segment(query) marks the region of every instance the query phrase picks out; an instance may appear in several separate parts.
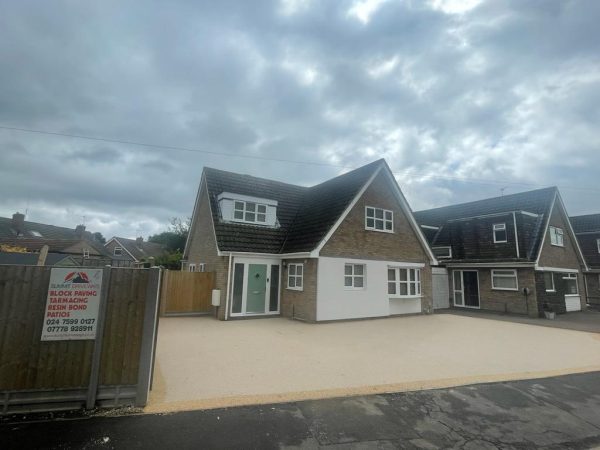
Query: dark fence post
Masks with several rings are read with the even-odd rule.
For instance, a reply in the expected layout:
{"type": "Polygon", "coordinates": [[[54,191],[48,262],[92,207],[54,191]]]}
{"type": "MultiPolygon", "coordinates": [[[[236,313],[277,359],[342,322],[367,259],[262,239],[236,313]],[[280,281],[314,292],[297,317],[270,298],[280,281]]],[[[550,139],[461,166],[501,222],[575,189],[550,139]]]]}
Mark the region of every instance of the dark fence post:
{"type": "Polygon", "coordinates": [[[111,266],[103,268],[102,289],[99,307],[97,327],[93,353],[92,358],[92,362],[86,402],[86,409],[93,409],[95,406],[99,379],[100,366],[102,350],[102,345],[105,332],[104,327],[108,298],[108,292],[110,284],[111,266]]]}
{"type": "Polygon", "coordinates": [[[146,405],[151,381],[154,362],[155,342],[155,335],[157,331],[158,312],[160,293],[160,280],[161,270],[158,266],[150,269],[145,305],[142,338],[139,365],[136,400],[136,406],[141,407],[146,405]]]}

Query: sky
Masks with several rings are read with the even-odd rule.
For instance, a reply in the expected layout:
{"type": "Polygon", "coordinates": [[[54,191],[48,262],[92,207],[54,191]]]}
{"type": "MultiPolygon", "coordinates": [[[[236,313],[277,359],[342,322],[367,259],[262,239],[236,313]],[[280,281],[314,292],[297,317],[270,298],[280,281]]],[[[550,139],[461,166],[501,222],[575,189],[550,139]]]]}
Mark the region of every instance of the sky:
{"type": "Polygon", "coordinates": [[[600,212],[600,25],[600,1],[500,0],[219,1],[0,1],[0,216],[9,217],[16,211],[27,212],[27,220],[70,227],[82,223],[105,236],[146,237],[167,229],[171,217],[190,217],[203,166],[207,166],[309,186],[380,158],[386,158],[413,210],[417,210],[557,185],[571,215],[600,212]]]}

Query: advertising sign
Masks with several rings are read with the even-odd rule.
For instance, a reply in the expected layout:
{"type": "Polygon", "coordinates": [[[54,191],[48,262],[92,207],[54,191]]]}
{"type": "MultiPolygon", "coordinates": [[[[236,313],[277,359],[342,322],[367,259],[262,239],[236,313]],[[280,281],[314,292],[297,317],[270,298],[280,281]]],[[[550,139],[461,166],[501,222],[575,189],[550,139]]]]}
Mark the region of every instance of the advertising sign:
{"type": "Polygon", "coordinates": [[[68,340],[82,340],[95,339],[96,333],[101,292],[103,270],[86,268],[52,268],[44,318],[41,341],[68,340]]]}

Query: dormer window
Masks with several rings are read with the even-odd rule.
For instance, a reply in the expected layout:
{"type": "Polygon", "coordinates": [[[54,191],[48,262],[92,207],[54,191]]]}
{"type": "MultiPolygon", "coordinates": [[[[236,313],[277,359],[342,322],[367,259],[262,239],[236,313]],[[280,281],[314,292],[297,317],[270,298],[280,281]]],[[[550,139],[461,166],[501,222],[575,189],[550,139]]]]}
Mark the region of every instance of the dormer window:
{"type": "Polygon", "coordinates": [[[236,201],[234,203],[234,221],[240,221],[250,223],[259,223],[264,224],[266,221],[267,205],[263,204],[259,204],[254,202],[236,201]]]}
{"type": "Polygon", "coordinates": [[[560,228],[552,226],[550,226],[549,229],[550,237],[551,241],[551,245],[556,246],[564,247],[564,241],[563,230],[560,228]]]}
{"type": "Polygon", "coordinates": [[[274,227],[277,227],[277,201],[233,193],[223,192],[217,198],[219,205],[222,220],[226,222],[232,222],[274,227]]]}
{"type": "Polygon", "coordinates": [[[450,246],[443,246],[439,247],[432,247],[432,250],[434,254],[435,257],[439,259],[447,259],[452,258],[452,250],[450,246]]]}
{"type": "Polygon", "coordinates": [[[83,257],[84,259],[88,259],[90,256],[90,250],[88,248],[84,248],[83,251],[83,257]]]}
{"type": "Polygon", "coordinates": [[[116,256],[122,256],[122,247],[118,246],[117,246],[115,248],[114,246],[113,255],[116,256]]]}
{"type": "Polygon", "coordinates": [[[507,241],[507,234],[506,225],[505,223],[502,223],[498,224],[494,224],[493,227],[493,239],[494,243],[506,243],[507,241]]]}

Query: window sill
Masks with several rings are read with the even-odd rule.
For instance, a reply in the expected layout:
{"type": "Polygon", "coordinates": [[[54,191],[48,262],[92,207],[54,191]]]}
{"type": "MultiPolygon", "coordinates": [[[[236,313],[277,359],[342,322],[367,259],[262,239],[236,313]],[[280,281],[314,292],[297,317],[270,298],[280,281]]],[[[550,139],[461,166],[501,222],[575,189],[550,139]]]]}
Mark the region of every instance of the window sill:
{"type": "Polygon", "coordinates": [[[388,298],[391,300],[399,300],[416,299],[420,299],[424,296],[420,295],[401,296],[397,296],[389,295],[388,293],[388,298]]]}
{"type": "Polygon", "coordinates": [[[562,248],[564,248],[565,247],[563,243],[563,245],[557,244],[555,244],[551,243],[551,246],[562,248]]]}
{"type": "Polygon", "coordinates": [[[565,294],[565,297],[580,297],[580,294],[565,294]]]}
{"type": "Polygon", "coordinates": [[[499,244],[508,243],[508,241],[494,241],[494,244],[499,244]]]}
{"type": "Polygon", "coordinates": [[[545,290],[546,293],[556,293],[556,290],[545,290]]]}
{"type": "Polygon", "coordinates": [[[395,232],[392,230],[382,230],[371,228],[366,228],[365,226],[365,230],[368,231],[372,231],[384,233],[392,234],[395,232]]]}
{"type": "Polygon", "coordinates": [[[286,290],[297,291],[303,291],[303,288],[293,287],[286,287],[286,290]]]}
{"type": "Polygon", "coordinates": [[[349,291],[361,291],[366,290],[366,287],[348,287],[346,286],[345,285],[344,290],[349,291]]]}
{"type": "Polygon", "coordinates": [[[492,287],[491,290],[504,291],[520,292],[518,288],[502,288],[492,287]]]}

